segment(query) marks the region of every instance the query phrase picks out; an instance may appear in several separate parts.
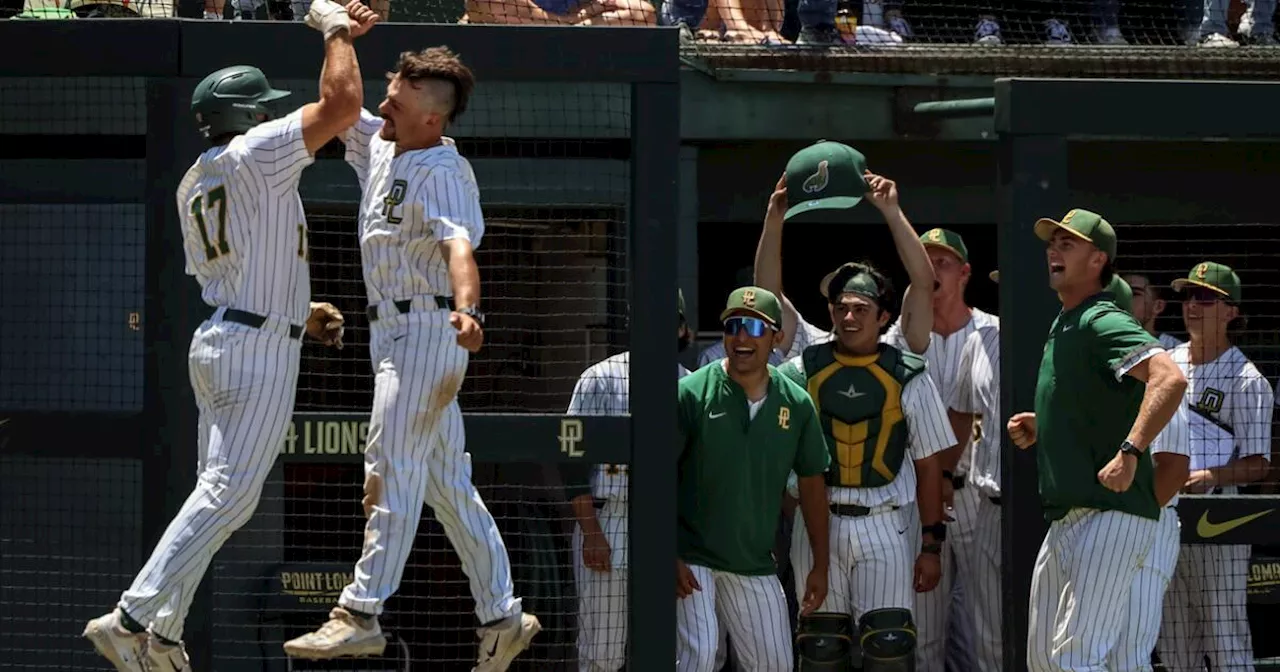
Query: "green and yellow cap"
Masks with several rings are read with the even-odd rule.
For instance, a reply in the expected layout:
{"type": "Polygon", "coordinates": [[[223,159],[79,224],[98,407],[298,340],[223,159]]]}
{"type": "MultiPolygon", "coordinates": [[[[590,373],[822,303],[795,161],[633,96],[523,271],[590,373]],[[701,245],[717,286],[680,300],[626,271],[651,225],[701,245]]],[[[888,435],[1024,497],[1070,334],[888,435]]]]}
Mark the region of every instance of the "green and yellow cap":
{"type": "Polygon", "coordinates": [[[725,308],[720,317],[722,323],[735,313],[744,313],[761,318],[775,327],[780,327],[782,320],[782,311],[780,303],[776,295],[769,291],[759,287],[749,286],[736,289],[730,294],[725,308]]]}
{"type": "Polygon", "coordinates": [[[1035,224],[1035,233],[1041,240],[1049,242],[1056,230],[1061,229],[1093,244],[1107,255],[1109,260],[1115,262],[1117,251],[1117,240],[1115,232],[1110,223],[1096,213],[1081,209],[1071,209],[1060,222],[1049,218],[1041,218],[1035,224]]]}
{"type": "Polygon", "coordinates": [[[855,206],[862,200],[868,189],[864,176],[867,166],[865,156],[853,148],[838,142],[820,141],[793,154],[786,167],[787,196],[790,205],[783,218],[789,219],[797,215],[814,210],[825,209],[846,209],[855,206]]]}
{"type": "Polygon", "coordinates": [[[1172,288],[1176,291],[1181,291],[1188,285],[1192,285],[1207,288],[1220,294],[1234,303],[1239,303],[1241,299],[1241,282],[1235,271],[1226,265],[1214,262],[1206,261],[1193,267],[1186,278],[1181,278],[1173,281],[1172,288]]]}
{"type": "Polygon", "coordinates": [[[1108,285],[1103,291],[1112,294],[1114,298],[1114,303],[1120,308],[1126,312],[1132,313],[1133,297],[1133,292],[1131,286],[1116,273],[1108,285]]]}
{"type": "Polygon", "coordinates": [[[921,243],[926,247],[934,247],[946,250],[956,255],[962,263],[969,263],[967,248],[960,234],[941,228],[934,228],[920,236],[921,243]]]}

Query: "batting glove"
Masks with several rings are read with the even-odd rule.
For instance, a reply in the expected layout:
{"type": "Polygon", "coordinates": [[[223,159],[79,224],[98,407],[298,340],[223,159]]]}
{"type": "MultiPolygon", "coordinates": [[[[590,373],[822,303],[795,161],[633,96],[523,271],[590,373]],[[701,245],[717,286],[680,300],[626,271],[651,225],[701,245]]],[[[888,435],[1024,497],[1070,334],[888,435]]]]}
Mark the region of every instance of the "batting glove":
{"type": "Polygon", "coordinates": [[[305,24],[323,33],[326,40],[341,31],[348,31],[350,24],[349,17],[345,7],[330,0],[313,0],[304,21],[305,24]]]}

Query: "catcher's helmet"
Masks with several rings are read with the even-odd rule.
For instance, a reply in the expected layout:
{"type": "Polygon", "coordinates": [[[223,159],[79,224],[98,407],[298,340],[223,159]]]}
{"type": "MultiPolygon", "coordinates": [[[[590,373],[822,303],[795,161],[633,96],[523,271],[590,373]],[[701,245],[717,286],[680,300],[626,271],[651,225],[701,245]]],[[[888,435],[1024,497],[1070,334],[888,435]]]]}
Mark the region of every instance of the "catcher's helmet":
{"type": "Polygon", "coordinates": [[[196,117],[199,128],[207,139],[228,133],[242,133],[262,122],[258,115],[265,115],[268,120],[276,116],[272,106],[266,104],[287,97],[291,92],[272,89],[261,69],[244,65],[225,68],[214,72],[202,80],[193,91],[191,108],[196,117]]]}

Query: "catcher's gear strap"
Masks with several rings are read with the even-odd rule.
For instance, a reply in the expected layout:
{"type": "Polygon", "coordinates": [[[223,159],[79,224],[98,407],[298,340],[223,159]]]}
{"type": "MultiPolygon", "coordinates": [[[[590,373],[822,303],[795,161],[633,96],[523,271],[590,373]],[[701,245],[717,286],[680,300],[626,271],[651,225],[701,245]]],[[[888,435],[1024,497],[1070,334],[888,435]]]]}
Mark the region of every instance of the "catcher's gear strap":
{"type": "Polygon", "coordinates": [[[860,636],[859,640],[862,653],[863,672],[914,672],[917,633],[909,609],[874,609],[863,615],[859,622],[860,636]]]}
{"type": "Polygon", "coordinates": [[[852,656],[854,649],[855,625],[851,615],[835,612],[815,612],[798,620],[795,642],[796,660],[796,672],[851,672],[853,668],[852,656]]]}

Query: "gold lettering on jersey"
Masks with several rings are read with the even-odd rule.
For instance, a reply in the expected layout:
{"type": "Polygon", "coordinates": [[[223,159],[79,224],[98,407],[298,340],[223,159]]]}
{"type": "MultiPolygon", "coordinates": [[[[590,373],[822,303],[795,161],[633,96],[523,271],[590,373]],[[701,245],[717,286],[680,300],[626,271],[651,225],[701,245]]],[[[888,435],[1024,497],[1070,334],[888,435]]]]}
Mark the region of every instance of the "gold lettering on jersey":
{"type": "Polygon", "coordinates": [[[748,308],[754,308],[756,304],[756,295],[755,291],[751,289],[748,289],[744,291],[742,298],[744,306],[748,308]]]}
{"type": "Polygon", "coordinates": [[[789,430],[790,411],[788,407],[784,406],[780,408],[778,416],[778,426],[782,429],[789,430]]]}
{"type": "Polygon", "coordinates": [[[343,420],[339,421],[318,420],[290,421],[281,452],[285,454],[330,455],[363,455],[366,446],[369,426],[368,421],[343,420]]]}
{"type": "Polygon", "coordinates": [[[1196,270],[1195,275],[1198,280],[1204,280],[1206,276],[1208,268],[1208,263],[1201,263],[1196,270]]]}
{"type": "Polygon", "coordinates": [[[407,183],[403,180],[398,179],[393,182],[386,198],[383,199],[384,207],[382,213],[388,223],[393,224],[397,224],[401,222],[403,218],[396,214],[396,208],[402,204],[406,195],[407,189],[407,183]]]}
{"type": "Polygon", "coordinates": [[[579,458],[585,455],[585,451],[578,446],[584,437],[584,430],[582,420],[573,418],[563,418],[561,422],[559,435],[560,451],[571,457],[579,458]]]}
{"type": "Polygon", "coordinates": [[[1225,392],[1212,388],[1206,388],[1202,393],[1196,405],[1197,408],[1211,413],[1218,414],[1222,409],[1225,397],[1225,392]]]}

